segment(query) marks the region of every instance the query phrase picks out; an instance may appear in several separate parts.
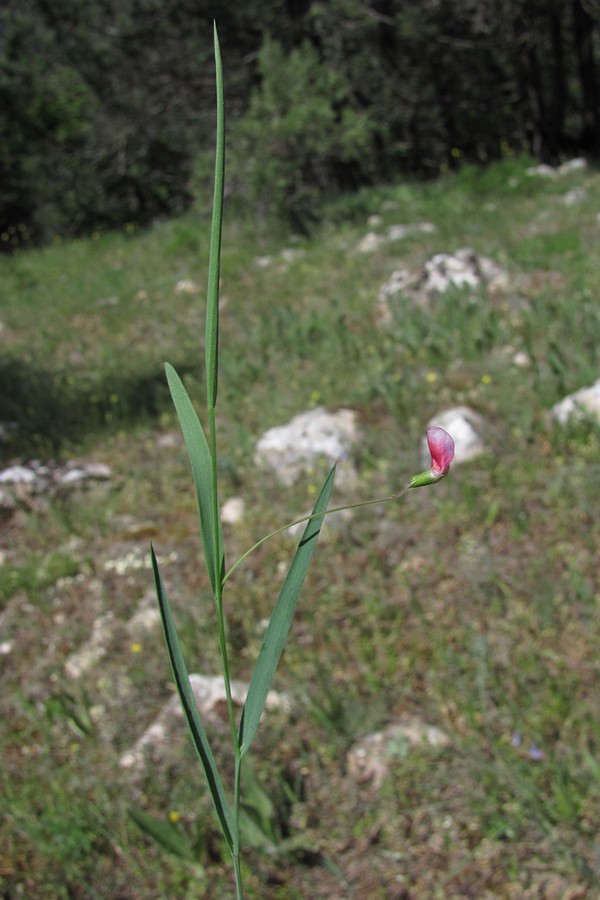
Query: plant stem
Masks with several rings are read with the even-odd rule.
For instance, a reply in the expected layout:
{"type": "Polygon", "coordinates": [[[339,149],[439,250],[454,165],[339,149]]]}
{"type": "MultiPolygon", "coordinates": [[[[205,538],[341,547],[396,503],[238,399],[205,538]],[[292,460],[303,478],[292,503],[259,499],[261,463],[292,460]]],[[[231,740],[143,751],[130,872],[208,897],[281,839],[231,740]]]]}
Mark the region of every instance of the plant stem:
{"type": "Polygon", "coordinates": [[[233,863],[235,876],[236,886],[236,900],[244,900],[244,897],[242,881],[239,853],[233,854],[233,863]]]}
{"type": "Polygon", "coordinates": [[[214,191],[210,246],[206,317],[205,361],[206,369],[207,408],[209,427],[209,447],[211,462],[212,496],[213,503],[212,520],[214,559],[214,596],[217,613],[219,641],[228,714],[235,760],[234,823],[232,838],[232,854],[236,885],[236,900],[243,900],[243,893],[239,852],[240,771],[241,753],[232,697],[223,602],[224,568],[224,553],[218,496],[218,464],[215,409],[217,400],[219,362],[218,358],[219,342],[219,292],[224,176],[224,99],[221,52],[215,23],[214,35],[217,105],[217,130],[214,191]]]}
{"type": "Polygon", "coordinates": [[[233,811],[236,830],[235,841],[232,854],[236,884],[236,896],[237,900],[243,900],[243,892],[242,877],[240,863],[239,845],[240,829],[239,825],[240,813],[241,787],[241,779],[242,759],[238,741],[236,749],[234,781],[234,806],[233,811]]]}
{"type": "Polygon", "coordinates": [[[223,549],[221,541],[221,531],[219,525],[219,511],[217,487],[217,452],[215,410],[214,406],[208,405],[209,441],[212,473],[214,506],[213,512],[215,559],[215,601],[217,612],[220,651],[222,660],[227,707],[233,745],[235,753],[239,755],[239,745],[231,689],[231,683],[227,647],[225,620],[223,609],[223,587],[224,583],[222,562],[223,556],[223,549]]]}
{"type": "Polygon", "coordinates": [[[242,555],[225,574],[222,580],[223,586],[230,577],[243,561],[257,549],[272,538],[294,526],[310,520],[318,516],[326,516],[338,512],[399,499],[407,493],[411,486],[410,482],[398,492],[388,496],[383,497],[341,506],[329,509],[322,513],[307,515],[290,522],[271,532],[259,540],[246,551],[242,555]]]}

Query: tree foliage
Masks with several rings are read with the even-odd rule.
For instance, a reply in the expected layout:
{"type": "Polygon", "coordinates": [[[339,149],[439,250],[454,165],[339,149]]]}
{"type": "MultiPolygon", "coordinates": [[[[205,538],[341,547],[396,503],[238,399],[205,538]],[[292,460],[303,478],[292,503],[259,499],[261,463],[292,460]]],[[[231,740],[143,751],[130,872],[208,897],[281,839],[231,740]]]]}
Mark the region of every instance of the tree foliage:
{"type": "Polygon", "coordinates": [[[486,162],[508,151],[528,151],[549,162],[571,152],[596,153],[600,131],[599,43],[600,7],[598,0],[332,0],[253,0],[242,5],[196,0],[8,0],[0,13],[0,178],[0,230],[11,246],[20,228],[43,237],[57,231],[71,233],[178,213],[190,203],[193,163],[212,145],[214,96],[211,56],[212,18],[217,17],[225,59],[228,113],[232,127],[230,176],[237,187],[260,208],[284,214],[301,226],[309,224],[320,194],[396,177],[400,172],[429,176],[464,160],[486,162]]]}
{"type": "Polygon", "coordinates": [[[358,0],[313,1],[306,16],[303,43],[292,47],[286,35],[274,42],[268,37],[259,56],[260,83],[235,134],[244,152],[247,190],[262,204],[267,196],[275,207],[305,217],[309,200],[321,192],[389,179],[403,173],[431,176],[466,161],[485,163],[509,152],[529,152],[551,163],[567,152],[597,153],[600,136],[598,72],[600,5],[593,0],[377,0],[367,4],[358,0]]]}

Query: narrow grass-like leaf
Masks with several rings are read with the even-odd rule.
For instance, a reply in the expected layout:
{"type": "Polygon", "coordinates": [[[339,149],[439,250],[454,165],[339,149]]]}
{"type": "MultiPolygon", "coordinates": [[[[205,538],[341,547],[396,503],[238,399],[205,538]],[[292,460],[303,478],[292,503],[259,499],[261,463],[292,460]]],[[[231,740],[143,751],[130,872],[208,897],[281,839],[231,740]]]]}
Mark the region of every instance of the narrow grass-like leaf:
{"type": "Polygon", "coordinates": [[[313,555],[335,478],[335,466],[329,474],[320,493],[313,510],[315,517],[309,520],[277,600],[266,631],[251,680],[239,727],[239,738],[242,755],[246,753],[256,732],[271,684],[275,672],[287,637],[298,598],[313,555]]]}
{"type": "Polygon", "coordinates": [[[214,30],[214,44],[216,79],[217,109],[217,126],[213,207],[211,231],[206,314],[206,331],[205,356],[208,404],[214,408],[216,404],[218,379],[219,289],[223,196],[224,184],[224,101],[222,63],[216,24],[214,30]]]}
{"type": "MultiPolygon", "coordinates": [[[[215,523],[215,515],[218,515],[218,505],[214,496],[214,484],[212,474],[212,460],[208,444],[200,422],[185,388],[174,368],[168,362],[165,367],[167,379],[174,404],[179,419],[190,460],[196,489],[200,518],[200,530],[208,571],[214,596],[216,592],[215,535],[217,527],[222,534],[220,520],[215,523]]],[[[219,571],[223,572],[223,558],[219,562],[219,571]]],[[[223,540],[221,536],[220,547],[223,547],[223,540]]]]}
{"type": "Polygon", "coordinates": [[[234,838],[236,827],[234,819],[205,730],[200,717],[189,679],[170,605],[161,577],[154,549],[150,548],[157,593],[168,651],[178,692],[182,706],[192,737],[193,742],[204,769],[208,784],[225,839],[231,851],[238,844],[234,838]]]}

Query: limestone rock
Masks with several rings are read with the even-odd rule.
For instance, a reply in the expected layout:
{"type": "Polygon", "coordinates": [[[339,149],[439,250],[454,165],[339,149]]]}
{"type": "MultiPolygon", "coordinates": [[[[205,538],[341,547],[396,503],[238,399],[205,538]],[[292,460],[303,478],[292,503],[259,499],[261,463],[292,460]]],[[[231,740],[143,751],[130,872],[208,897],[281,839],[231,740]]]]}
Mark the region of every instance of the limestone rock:
{"type": "MultiPolygon", "coordinates": [[[[334,412],[329,412],[323,407],[317,407],[296,416],[284,425],[271,428],[264,433],[256,445],[255,459],[257,464],[269,466],[284,484],[292,485],[302,473],[313,469],[320,459],[325,458],[330,465],[347,458],[352,447],[358,440],[356,413],[349,409],[339,409],[334,412]]],[[[349,466],[346,473],[349,480],[351,476],[349,466]]]]}
{"type": "Polygon", "coordinates": [[[107,465],[100,463],[88,463],[84,464],[69,464],[62,470],[56,472],[55,479],[61,486],[71,485],[82,481],[91,480],[108,480],[111,476],[111,469],[107,465]]]}
{"type": "Polygon", "coordinates": [[[585,188],[581,187],[576,187],[566,193],[562,198],[562,202],[567,206],[573,206],[577,205],[585,200],[587,195],[585,188]]]}
{"type": "Polygon", "coordinates": [[[374,232],[367,232],[360,240],[356,248],[359,253],[367,253],[372,252],[380,248],[385,243],[385,239],[383,235],[377,234],[374,232]]]}
{"type": "Polygon", "coordinates": [[[423,722],[416,717],[408,717],[362,739],[353,746],[347,755],[347,768],[349,776],[357,783],[362,784],[367,783],[375,789],[379,788],[393,767],[409,753],[423,747],[446,748],[451,745],[450,739],[441,729],[423,722]]]}
{"type": "Polygon", "coordinates": [[[436,254],[425,263],[419,285],[420,290],[428,294],[445,292],[452,287],[461,288],[465,287],[473,289],[478,287],[482,284],[492,289],[505,288],[508,282],[507,276],[503,269],[492,260],[482,256],[478,256],[472,248],[464,247],[451,254],[442,253],[436,254]]]}
{"type": "Polygon", "coordinates": [[[389,304],[390,299],[400,292],[406,292],[417,304],[428,305],[432,298],[453,288],[473,290],[482,287],[493,293],[507,289],[509,282],[508,275],[502,267],[493,260],[475,253],[472,248],[462,247],[452,254],[440,253],[433,255],[417,272],[399,268],[393,272],[388,280],[379,290],[377,296],[377,317],[380,324],[385,325],[391,320],[389,304]]]}
{"type": "MultiPolygon", "coordinates": [[[[455,456],[453,465],[464,463],[476,458],[485,452],[484,436],[487,429],[485,421],[478,413],[466,406],[459,406],[442,411],[431,419],[427,424],[427,428],[437,425],[445,429],[454,438],[455,448],[455,456]]],[[[425,436],[421,444],[421,460],[424,467],[430,465],[430,456],[425,436]]]]}
{"type": "Polygon", "coordinates": [[[112,475],[109,467],[100,463],[81,463],[71,462],[61,465],[33,460],[24,465],[16,465],[0,471],[0,508],[13,511],[19,503],[29,506],[35,499],[36,495],[45,494],[55,494],[61,490],[74,488],[86,482],[108,480],[112,475]]]}
{"type": "MultiPolygon", "coordinates": [[[[183,720],[184,716],[178,695],[174,694],[160,712],[154,721],[142,735],[131,750],[123,754],[120,759],[120,767],[125,768],[140,768],[149,752],[154,758],[160,758],[175,734],[184,734],[183,720]]],[[[209,676],[197,674],[190,674],[190,682],[199,712],[203,721],[209,720],[215,723],[227,723],[227,700],[222,676],[209,676]]],[[[267,712],[279,709],[289,713],[292,704],[286,695],[270,690],[264,707],[267,712]]],[[[244,705],[249,685],[240,681],[232,681],[231,686],[232,700],[236,707],[240,708],[244,705]]]]}
{"type": "MultiPolygon", "coordinates": [[[[366,233],[360,240],[357,246],[358,252],[365,253],[372,252],[378,249],[385,244],[404,239],[412,235],[422,233],[435,233],[436,230],[435,225],[429,222],[416,222],[418,223],[398,224],[393,224],[388,227],[385,234],[379,234],[372,231],[366,233]]],[[[371,216],[368,221],[370,225],[376,225],[380,224],[380,219],[376,216],[371,216]]]]}
{"type": "Polygon", "coordinates": [[[243,519],[245,508],[244,500],[240,497],[230,497],[223,505],[221,509],[221,519],[223,523],[230,524],[235,524],[243,519]]]}
{"type": "Polygon", "coordinates": [[[0,484],[36,484],[39,480],[34,469],[20,465],[16,465],[0,471],[0,484]]]}
{"type": "Polygon", "coordinates": [[[139,639],[140,636],[152,631],[160,624],[161,618],[157,600],[154,592],[148,592],[139,603],[134,614],[127,623],[127,629],[128,633],[132,639],[139,639]]]}
{"type": "Polygon", "coordinates": [[[566,397],[552,407],[551,414],[552,419],[562,425],[566,424],[570,421],[580,421],[590,417],[600,423],[600,379],[590,386],[582,388],[566,397]]]}
{"type": "Polygon", "coordinates": [[[97,665],[106,656],[107,648],[114,631],[114,617],[112,611],[108,611],[99,617],[94,623],[89,640],[77,651],[69,656],[65,663],[65,671],[70,678],[76,679],[82,676],[97,665]]]}
{"type": "Polygon", "coordinates": [[[577,171],[581,171],[587,168],[587,162],[585,158],[578,157],[566,161],[556,168],[546,164],[541,164],[530,167],[526,170],[526,174],[532,176],[538,176],[550,178],[570,174],[577,171]]]}
{"type": "Polygon", "coordinates": [[[434,224],[429,222],[417,222],[419,223],[399,224],[394,224],[389,226],[386,233],[389,241],[401,240],[412,235],[421,233],[424,234],[431,234],[436,232],[436,228],[434,224]]]}
{"type": "Polygon", "coordinates": [[[526,174],[530,176],[535,176],[553,178],[557,176],[557,170],[553,167],[544,163],[529,167],[526,170],[526,174]]]}
{"type": "Polygon", "coordinates": [[[191,279],[183,279],[178,281],[174,290],[175,294],[179,296],[184,295],[195,295],[200,293],[200,288],[198,284],[191,279]]]}

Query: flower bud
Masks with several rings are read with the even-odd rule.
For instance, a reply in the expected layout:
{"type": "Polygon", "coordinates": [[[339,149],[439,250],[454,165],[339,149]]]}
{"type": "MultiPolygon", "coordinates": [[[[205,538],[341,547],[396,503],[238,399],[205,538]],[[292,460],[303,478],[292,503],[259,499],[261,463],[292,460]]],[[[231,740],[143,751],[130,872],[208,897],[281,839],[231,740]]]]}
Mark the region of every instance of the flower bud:
{"type": "Polygon", "coordinates": [[[430,470],[411,477],[410,487],[419,487],[435,483],[442,479],[447,473],[453,460],[455,451],[453,437],[440,426],[434,426],[426,431],[427,441],[432,463],[430,470]]]}

